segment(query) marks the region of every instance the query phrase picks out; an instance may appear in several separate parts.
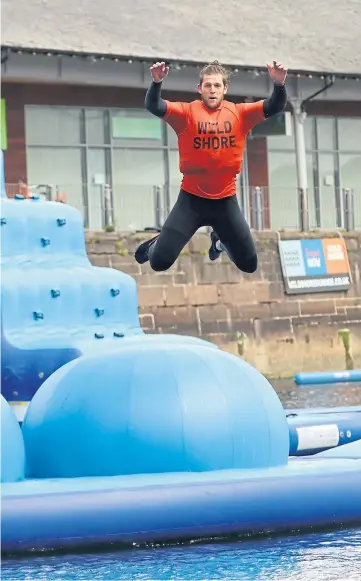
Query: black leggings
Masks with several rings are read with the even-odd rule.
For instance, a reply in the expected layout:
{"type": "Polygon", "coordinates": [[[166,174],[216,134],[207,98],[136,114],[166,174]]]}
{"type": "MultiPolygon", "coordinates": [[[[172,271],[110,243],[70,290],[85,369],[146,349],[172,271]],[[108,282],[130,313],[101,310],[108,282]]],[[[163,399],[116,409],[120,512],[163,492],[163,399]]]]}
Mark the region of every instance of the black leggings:
{"type": "Polygon", "coordinates": [[[249,273],[255,272],[257,268],[257,255],[250,229],[240,209],[235,195],[215,200],[199,197],[181,190],[176,203],[169,215],[155,243],[150,249],[149,255],[151,268],[156,271],[164,271],[170,268],[178,257],[182,250],[200,227],[210,226],[218,236],[226,250],[230,258],[240,270],[249,273]]]}

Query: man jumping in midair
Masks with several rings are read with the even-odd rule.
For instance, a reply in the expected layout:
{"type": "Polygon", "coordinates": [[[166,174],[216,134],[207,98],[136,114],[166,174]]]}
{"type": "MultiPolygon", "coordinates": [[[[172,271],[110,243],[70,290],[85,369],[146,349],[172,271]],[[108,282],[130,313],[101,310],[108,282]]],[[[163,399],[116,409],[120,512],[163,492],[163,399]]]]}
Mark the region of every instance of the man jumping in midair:
{"type": "Polygon", "coordinates": [[[170,70],[164,62],[158,62],[150,68],[153,81],[146,94],[145,103],[147,110],[172,126],[178,137],[180,168],[183,178],[178,198],[159,235],[141,244],[136,251],[135,258],[141,265],[149,260],[153,271],[165,271],[171,267],[185,246],[200,227],[209,225],[212,229],[209,256],[214,261],[224,249],[240,271],[251,273],[257,270],[257,255],[250,229],[239,207],[236,195],[236,176],[241,172],[246,136],[254,126],[268,118],[285,110],[287,99],[285,85],[287,70],[280,62],[267,65],[269,74],[274,84],[272,95],[266,99],[251,103],[235,104],[226,100],[229,73],[215,60],[201,70],[198,89],[201,99],[190,102],[170,102],[161,98],[162,82],[170,70]]]}

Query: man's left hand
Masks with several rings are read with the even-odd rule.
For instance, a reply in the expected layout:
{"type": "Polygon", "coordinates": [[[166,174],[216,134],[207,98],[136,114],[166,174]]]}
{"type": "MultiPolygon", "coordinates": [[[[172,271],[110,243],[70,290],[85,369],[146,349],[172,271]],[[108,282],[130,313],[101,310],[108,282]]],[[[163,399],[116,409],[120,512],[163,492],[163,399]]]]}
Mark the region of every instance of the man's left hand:
{"type": "Polygon", "coordinates": [[[283,64],[275,61],[273,61],[273,65],[267,64],[268,71],[270,76],[272,80],[275,84],[284,84],[286,79],[287,73],[287,68],[285,68],[283,64]]]}

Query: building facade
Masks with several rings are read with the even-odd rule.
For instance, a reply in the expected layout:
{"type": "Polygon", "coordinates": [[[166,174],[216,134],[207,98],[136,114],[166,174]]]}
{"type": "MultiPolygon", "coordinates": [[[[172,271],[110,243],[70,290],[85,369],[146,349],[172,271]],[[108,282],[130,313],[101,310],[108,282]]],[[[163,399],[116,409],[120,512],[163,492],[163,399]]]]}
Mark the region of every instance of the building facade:
{"type": "MultiPolygon", "coordinates": [[[[105,205],[111,206],[111,220],[119,230],[139,230],[161,224],[176,199],[182,177],[179,171],[176,134],[164,122],[150,115],[144,108],[144,97],[150,81],[149,68],[151,60],[96,56],[7,48],[2,59],[2,98],[6,108],[7,144],[5,154],[5,175],[9,194],[18,193],[25,183],[30,190],[51,192],[51,196],[61,196],[84,213],[85,225],[91,229],[102,229],[105,224],[105,205]]],[[[305,190],[308,203],[308,220],[310,229],[335,229],[344,227],[346,218],[345,193],[349,189],[352,193],[354,227],[361,229],[361,75],[298,72],[294,70],[289,73],[287,84],[289,103],[287,112],[270,125],[267,121],[248,136],[243,169],[238,181],[238,196],[246,217],[253,227],[277,229],[301,229],[300,192],[305,190]]],[[[271,93],[272,87],[266,71],[256,67],[233,67],[229,98],[237,102],[263,99],[271,93]]],[[[199,72],[198,64],[172,63],[169,76],[164,83],[163,96],[171,100],[191,100],[195,98],[199,72]]]]}

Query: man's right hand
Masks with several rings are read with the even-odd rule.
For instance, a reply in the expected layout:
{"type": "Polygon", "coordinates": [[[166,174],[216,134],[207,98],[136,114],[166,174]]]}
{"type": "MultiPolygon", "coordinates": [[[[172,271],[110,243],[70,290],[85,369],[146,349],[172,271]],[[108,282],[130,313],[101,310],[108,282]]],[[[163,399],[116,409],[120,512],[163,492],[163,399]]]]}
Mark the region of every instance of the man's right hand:
{"type": "Polygon", "coordinates": [[[162,81],[167,75],[169,71],[169,66],[168,66],[163,62],[157,62],[150,67],[150,71],[154,82],[158,83],[162,82],[162,81]]]}

